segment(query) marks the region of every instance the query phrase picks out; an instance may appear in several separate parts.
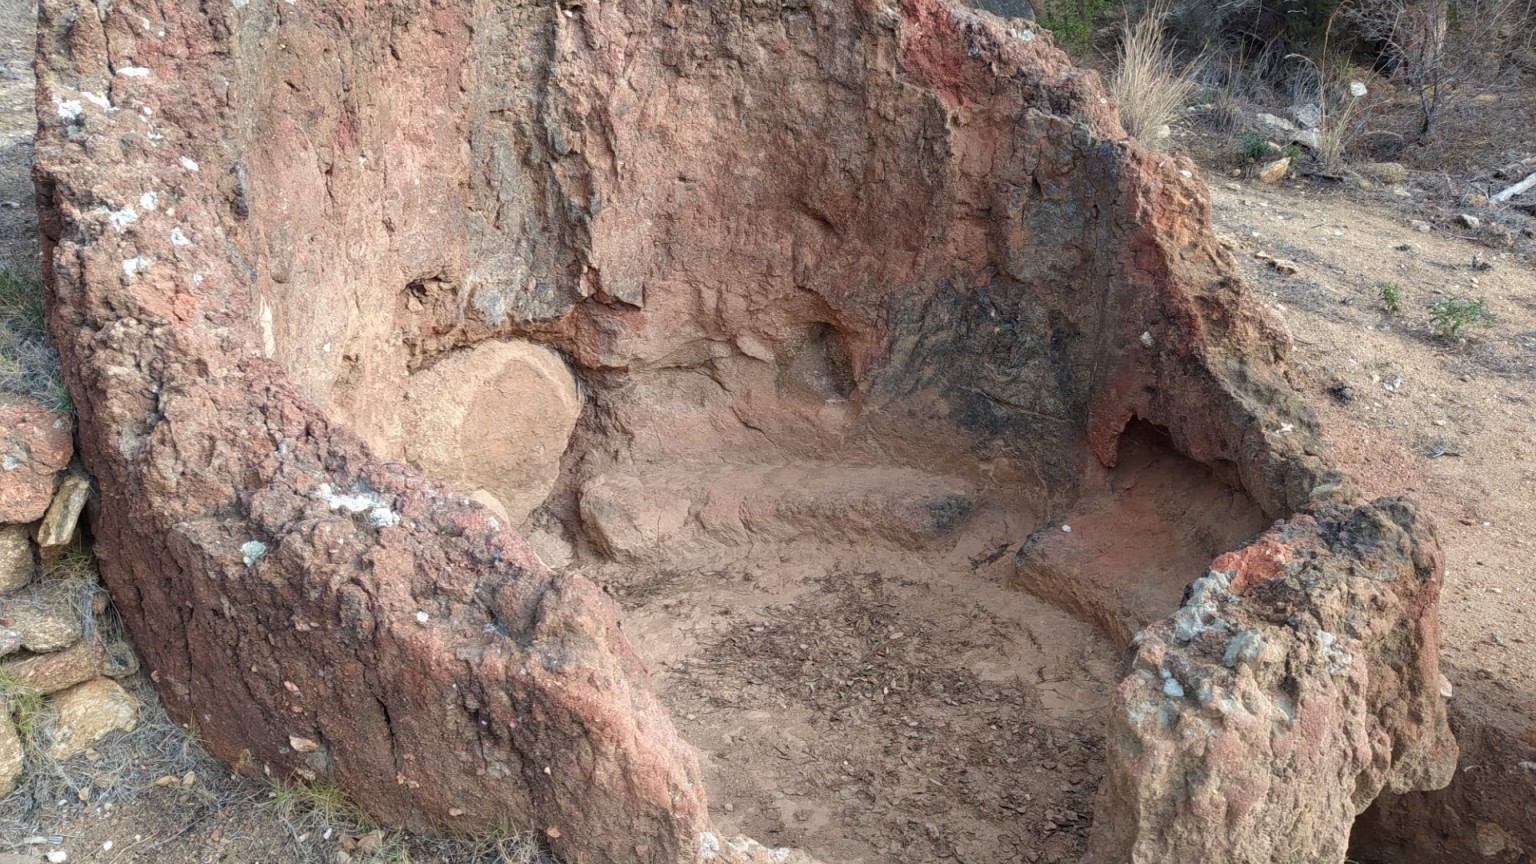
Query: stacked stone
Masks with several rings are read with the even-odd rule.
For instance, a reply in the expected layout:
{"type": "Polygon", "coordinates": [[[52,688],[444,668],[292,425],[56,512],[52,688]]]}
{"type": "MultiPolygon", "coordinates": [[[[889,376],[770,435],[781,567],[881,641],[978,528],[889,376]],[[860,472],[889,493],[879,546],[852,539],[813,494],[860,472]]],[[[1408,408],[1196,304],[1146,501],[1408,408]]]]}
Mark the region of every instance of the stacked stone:
{"type": "Polygon", "coordinates": [[[90,497],[90,480],[72,468],[72,417],[31,404],[0,405],[0,797],[10,793],[19,781],[28,744],[51,760],[65,760],[84,752],[111,731],[132,729],[137,722],[138,702],[112,679],[137,672],[137,662],[128,645],[106,638],[98,619],[106,612],[106,595],[100,590],[94,567],[70,565],[65,559],[78,534],[80,518],[90,497]],[[34,695],[45,697],[49,721],[34,731],[40,739],[23,743],[13,716],[34,695]]]}

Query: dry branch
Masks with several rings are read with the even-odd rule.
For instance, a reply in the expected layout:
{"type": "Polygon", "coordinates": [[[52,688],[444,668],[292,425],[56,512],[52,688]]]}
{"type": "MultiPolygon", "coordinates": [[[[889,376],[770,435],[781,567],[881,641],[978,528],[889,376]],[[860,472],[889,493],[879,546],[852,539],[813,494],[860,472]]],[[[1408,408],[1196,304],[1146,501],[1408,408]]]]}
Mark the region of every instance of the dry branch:
{"type": "Polygon", "coordinates": [[[1536,172],[1533,172],[1522,180],[1491,197],[1493,202],[1502,203],[1536,186],[1536,172]]]}

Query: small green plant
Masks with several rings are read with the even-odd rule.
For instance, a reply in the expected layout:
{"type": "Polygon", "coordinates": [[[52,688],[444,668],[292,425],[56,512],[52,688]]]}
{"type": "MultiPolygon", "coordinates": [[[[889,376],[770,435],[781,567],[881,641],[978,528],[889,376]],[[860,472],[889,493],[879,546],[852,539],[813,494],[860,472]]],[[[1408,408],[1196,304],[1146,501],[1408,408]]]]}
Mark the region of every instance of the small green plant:
{"type": "Polygon", "coordinates": [[[315,820],[327,825],[336,825],[357,828],[373,828],[372,821],[351,802],[342,788],[332,783],[283,782],[274,780],[269,783],[267,800],[262,805],[284,822],[299,823],[315,820]]]}
{"type": "Polygon", "coordinates": [[[1250,131],[1243,134],[1239,139],[1239,154],[1242,160],[1248,163],[1257,162],[1265,158],[1269,152],[1269,143],[1265,135],[1256,131],[1250,131]]]}
{"type": "Polygon", "coordinates": [[[1389,314],[1397,314],[1401,312],[1402,306],[1402,297],[1401,288],[1395,281],[1380,281],[1375,284],[1378,296],[1384,310],[1389,314]]]}
{"type": "Polygon", "coordinates": [[[262,806],[286,829],[297,843],[303,844],[316,835],[328,837],[333,834],[352,835],[354,857],[369,864],[403,864],[410,860],[400,835],[383,830],[360,808],[351,801],[340,786],[327,782],[294,782],[272,781],[268,785],[268,795],[262,806]]]}
{"type": "Polygon", "coordinates": [[[1496,322],[1496,317],[1487,308],[1485,298],[1448,298],[1437,302],[1430,309],[1430,319],[1437,333],[1442,339],[1451,340],[1458,338],[1467,328],[1491,329],[1496,322]]]}
{"type": "Polygon", "coordinates": [[[1110,0],[1052,0],[1038,8],[1038,21],[1040,25],[1051,31],[1057,42],[1073,55],[1082,55],[1093,49],[1094,25],[1111,10],[1110,0]]]}
{"type": "Polygon", "coordinates": [[[1285,149],[1284,156],[1291,160],[1292,164],[1298,163],[1305,154],[1305,150],[1300,145],[1292,144],[1285,149]]]}

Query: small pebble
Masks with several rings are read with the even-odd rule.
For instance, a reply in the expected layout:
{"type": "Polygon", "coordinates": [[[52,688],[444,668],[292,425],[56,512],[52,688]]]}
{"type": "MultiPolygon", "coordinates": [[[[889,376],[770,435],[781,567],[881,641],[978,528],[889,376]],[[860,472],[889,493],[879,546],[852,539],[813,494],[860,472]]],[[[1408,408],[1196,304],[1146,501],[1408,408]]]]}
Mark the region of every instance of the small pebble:
{"type": "Polygon", "coordinates": [[[49,851],[45,856],[46,860],[52,864],[59,864],[68,860],[68,855],[66,851],[62,850],[49,851]]]}
{"type": "Polygon", "coordinates": [[[1061,531],[1064,533],[1071,533],[1073,528],[1068,524],[1063,524],[1061,527],[1061,531]]]}

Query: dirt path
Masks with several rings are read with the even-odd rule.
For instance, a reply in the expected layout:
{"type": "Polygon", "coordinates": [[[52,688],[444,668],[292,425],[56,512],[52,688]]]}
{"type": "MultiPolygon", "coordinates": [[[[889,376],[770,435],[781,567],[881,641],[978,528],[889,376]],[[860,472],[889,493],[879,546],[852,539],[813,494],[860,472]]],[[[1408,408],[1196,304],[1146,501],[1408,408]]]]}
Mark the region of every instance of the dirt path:
{"type": "MultiPolygon", "coordinates": [[[[1305,188],[1217,184],[1213,191],[1216,225],[1229,236],[1247,278],[1293,335],[1299,386],[1310,392],[1343,467],[1372,494],[1410,494],[1434,513],[1449,559],[1442,622],[1453,683],[1488,700],[1490,710],[1505,700],[1499,695],[1536,693],[1536,466],[1536,271],[1514,254],[1489,249],[1446,227],[1424,234],[1411,225],[1408,214],[1305,188]],[[1435,336],[1428,307],[1450,297],[1484,298],[1498,320],[1492,330],[1474,330],[1464,343],[1435,336]],[[1383,310],[1378,283],[1396,282],[1402,296],[1402,311],[1394,316],[1383,310]],[[1297,262],[1300,272],[1286,278],[1250,253],[1261,251],[1297,262]],[[1473,269],[1474,256],[1480,254],[1491,270],[1473,269]]],[[[1512,721],[1530,722],[1526,701],[1512,721]]]]}
{"type": "Polygon", "coordinates": [[[1301,183],[1273,187],[1213,181],[1214,220],[1228,236],[1247,278],[1293,335],[1296,383],[1312,397],[1342,467],[1371,494],[1410,494],[1435,516],[1448,559],[1441,613],[1444,671],[1453,686],[1452,723],[1462,747],[1461,767],[1450,790],[1413,799],[1379,815],[1380,833],[1416,846],[1414,860],[1459,860],[1473,854],[1496,861],[1521,850],[1504,828],[1528,824],[1530,802],[1536,798],[1536,717],[1529,708],[1536,700],[1536,269],[1528,257],[1483,246],[1463,225],[1442,222],[1424,233],[1411,206],[1349,196],[1301,183]],[[1498,323],[1459,342],[1436,336],[1429,307],[1451,297],[1485,298],[1498,323]],[[1401,293],[1401,313],[1389,315],[1382,306],[1379,282],[1394,282],[1401,293]],[[1296,261],[1299,271],[1283,277],[1253,252],[1296,261]],[[1475,255],[1491,270],[1474,267],[1475,255]]]}

